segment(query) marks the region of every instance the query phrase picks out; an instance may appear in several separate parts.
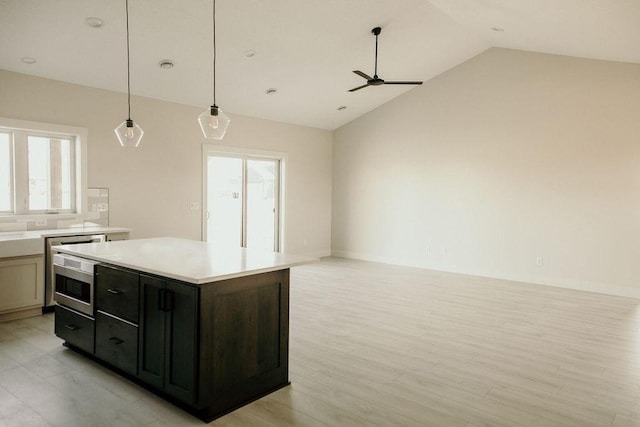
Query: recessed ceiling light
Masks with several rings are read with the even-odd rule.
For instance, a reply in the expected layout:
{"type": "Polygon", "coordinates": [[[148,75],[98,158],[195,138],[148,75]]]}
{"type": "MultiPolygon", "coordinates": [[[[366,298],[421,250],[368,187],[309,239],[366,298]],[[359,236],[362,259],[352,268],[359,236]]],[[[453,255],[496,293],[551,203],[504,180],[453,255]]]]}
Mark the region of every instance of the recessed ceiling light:
{"type": "Polygon", "coordinates": [[[491,30],[495,32],[503,32],[505,31],[504,28],[498,27],[491,27],[491,30]]]}
{"type": "Polygon", "coordinates": [[[32,57],[25,57],[21,58],[22,62],[28,64],[32,64],[36,62],[36,59],[32,57]]]}
{"type": "Polygon", "coordinates": [[[247,50],[243,52],[243,56],[246,58],[252,58],[256,56],[257,52],[254,50],[247,50]]]}
{"type": "Polygon", "coordinates": [[[278,88],[270,88],[265,91],[265,93],[268,95],[272,95],[276,94],[278,90],[276,89],[278,88]]]}
{"type": "Polygon", "coordinates": [[[347,109],[347,106],[341,106],[336,109],[339,111],[343,111],[347,109]]]}
{"type": "Polygon", "coordinates": [[[160,68],[165,69],[170,69],[174,67],[175,65],[175,63],[171,60],[165,59],[167,60],[161,60],[159,63],[160,68]]]}
{"type": "Polygon", "coordinates": [[[92,28],[101,28],[105,22],[101,19],[96,17],[89,17],[85,19],[85,21],[86,25],[92,28]]]}

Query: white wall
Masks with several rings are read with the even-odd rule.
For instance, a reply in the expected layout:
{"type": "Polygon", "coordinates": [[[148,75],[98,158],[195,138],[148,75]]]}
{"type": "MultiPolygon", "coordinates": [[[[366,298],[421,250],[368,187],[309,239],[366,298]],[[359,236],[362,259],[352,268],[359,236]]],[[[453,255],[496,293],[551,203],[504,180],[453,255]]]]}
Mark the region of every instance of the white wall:
{"type": "Polygon", "coordinates": [[[332,248],[336,255],[603,292],[640,297],[640,66],[493,48],[334,132],[332,248]]]}
{"type": "MultiPolygon", "coordinates": [[[[133,228],[132,238],[170,236],[201,239],[201,212],[189,210],[190,201],[201,201],[202,157],[201,144],[208,141],[203,138],[196,119],[205,106],[198,108],[138,97],[132,97],[132,118],[142,126],[146,134],[137,150],[119,147],[113,129],[126,118],[126,94],[91,88],[0,70],[0,116],[19,119],[76,126],[88,128],[88,152],[89,172],[88,183],[90,187],[108,187],[110,191],[110,225],[133,228]]],[[[232,121],[222,144],[229,146],[247,147],[288,153],[285,217],[285,247],[287,252],[326,255],[330,253],[332,132],[229,114],[232,121]]]]}

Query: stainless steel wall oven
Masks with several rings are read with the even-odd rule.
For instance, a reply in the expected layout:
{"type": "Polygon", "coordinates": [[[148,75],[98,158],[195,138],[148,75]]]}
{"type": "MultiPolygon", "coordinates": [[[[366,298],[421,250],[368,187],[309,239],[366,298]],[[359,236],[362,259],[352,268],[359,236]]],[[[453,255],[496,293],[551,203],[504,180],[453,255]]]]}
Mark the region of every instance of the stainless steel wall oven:
{"type": "Polygon", "coordinates": [[[43,312],[53,311],[55,304],[55,285],[54,281],[55,277],[53,260],[55,252],[52,248],[56,246],[86,243],[103,242],[107,240],[107,234],[93,234],[91,235],[84,235],[62,236],[50,237],[46,239],[45,250],[45,298],[43,312]]]}
{"type": "Polygon", "coordinates": [[[94,289],[95,267],[99,262],[76,257],[64,254],[53,254],[53,265],[54,273],[53,280],[55,292],[54,297],[56,302],[90,316],[93,316],[94,310],[94,289]]]}

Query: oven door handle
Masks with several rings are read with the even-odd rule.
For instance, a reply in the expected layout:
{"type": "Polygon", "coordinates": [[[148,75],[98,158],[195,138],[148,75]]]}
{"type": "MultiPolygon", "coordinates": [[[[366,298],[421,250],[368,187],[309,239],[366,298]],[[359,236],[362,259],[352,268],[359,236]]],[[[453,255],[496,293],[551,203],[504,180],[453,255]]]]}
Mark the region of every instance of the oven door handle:
{"type": "Polygon", "coordinates": [[[54,274],[58,275],[58,274],[72,279],[86,283],[93,286],[94,282],[94,274],[90,273],[76,269],[56,264],[54,264],[54,274]]]}

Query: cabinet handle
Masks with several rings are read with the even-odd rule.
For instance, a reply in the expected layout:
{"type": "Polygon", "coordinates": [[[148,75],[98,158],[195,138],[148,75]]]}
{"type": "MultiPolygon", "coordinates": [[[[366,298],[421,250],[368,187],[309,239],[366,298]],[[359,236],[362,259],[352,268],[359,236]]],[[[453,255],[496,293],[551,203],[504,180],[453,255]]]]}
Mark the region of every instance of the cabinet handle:
{"type": "Polygon", "coordinates": [[[108,340],[111,341],[114,345],[118,345],[124,343],[124,340],[121,339],[116,337],[112,337],[108,340]]]}
{"type": "Polygon", "coordinates": [[[66,327],[65,328],[70,330],[73,331],[80,329],[81,328],[77,326],[72,324],[68,324],[64,326],[66,327]]]}
{"type": "Polygon", "coordinates": [[[158,295],[158,310],[163,311],[165,311],[165,303],[166,305],[165,296],[166,290],[164,289],[160,289],[158,295]]]}
{"type": "Polygon", "coordinates": [[[170,312],[173,308],[173,292],[168,290],[166,290],[164,294],[164,311],[168,312],[169,310],[170,312]]]}
{"type": "Polygon", "coordinates": [[[119,290],[114,288],[108,288],[107,291],[109,293],[117,295],[122,294],[122,291],[119,290]]]}

